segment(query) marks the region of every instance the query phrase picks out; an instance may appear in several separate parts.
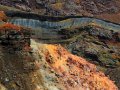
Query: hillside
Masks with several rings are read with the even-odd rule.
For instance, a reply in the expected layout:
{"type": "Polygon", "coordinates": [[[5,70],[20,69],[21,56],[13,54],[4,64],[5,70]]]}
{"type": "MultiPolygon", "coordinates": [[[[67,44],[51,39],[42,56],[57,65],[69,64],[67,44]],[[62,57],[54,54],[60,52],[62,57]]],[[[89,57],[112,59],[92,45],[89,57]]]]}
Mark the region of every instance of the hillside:
{"type": "Polygon", "coordinates": [[[119,90],[120,88],[120,26],[120,0],[0,0],[0,90],[119,90]]]}
{"type": "Polygon", "coordinates": [[[58,16],[63,15],[61,16],[71,15],[78,16],[76,15],[87,16],[96,17],[108,20],[112,20],[111,21],[120,23],[120,17],[119,19],[120,15],[120,0],[2,0],[0,3],[0,4],[14,7],[20,9],[24,11],[37,13],[43,15],[47,15],[58,16]]]}
{"type": "Polygon", "coordinates": [[[0,34],[0,38],[1,42],[0,47],[0,53],[1,57],[0,62],[0,77],[1,87],[0,85],[1,90],[9,90],[13,89],[22,90],[54,90],[67,90],[71,89],[74,90],[88,90],[86,89],[92,90],[94,89],[99,90],[103,89],[104,90],[118,90],[114,83],[105,76],[102,72],[98,71],[95,65],[91,64],[84,59],[80,57],[73,55],[70,53],[60,45],[43,44],[37,39],[32,39],[31,34],[31,30],[30,29],[3,22],[3,21],[7,19],[7,18],[3,12],[1,12],[1,17],[0,34]]]}

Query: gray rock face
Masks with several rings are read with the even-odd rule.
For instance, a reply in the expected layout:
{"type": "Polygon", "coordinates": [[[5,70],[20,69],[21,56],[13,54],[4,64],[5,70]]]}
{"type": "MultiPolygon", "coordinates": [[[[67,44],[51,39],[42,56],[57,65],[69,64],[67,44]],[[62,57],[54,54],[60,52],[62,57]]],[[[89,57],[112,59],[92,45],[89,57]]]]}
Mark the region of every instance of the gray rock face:
{"type": "Polygon", "coordinates": [[[27,6],[19,4],[14,5],[19,9],[20,9],[24,11],[28,11],[26,12],[32,11],[30,10],[32,9],[27,6]]]}
{"type": "Polygon", "coordinates": [[[113,37],[112,38],[113,34],[112,31],[106,30],[104,28],[104,30],[97,28],[99,29],[93,29],[95,28],[92,29],[89,31],[91,35],[99,36],[100,37],[106,39],[112,39],[113,37]]]}
{"type": "Polygon", "coordinates": [[[11,0],[14,2],[22,2],[24,0],[11,0]]]}
{"type": "Polygon", "coordinates": [[[45,1],[38,0],[36,0],[37,4],[41,4],[45,1]]]}

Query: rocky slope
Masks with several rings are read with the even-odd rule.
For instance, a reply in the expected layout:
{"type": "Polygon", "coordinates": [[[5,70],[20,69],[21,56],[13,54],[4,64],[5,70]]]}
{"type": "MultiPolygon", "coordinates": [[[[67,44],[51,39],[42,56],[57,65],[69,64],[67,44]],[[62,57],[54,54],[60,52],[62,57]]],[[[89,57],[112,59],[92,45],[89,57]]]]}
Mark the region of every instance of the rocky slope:
{"type": "Polygon", "coordinates": [[[35,9],[45,9],[47,11],[49,8],[49,12],[47,12],[48,14],[53,13],[51,14],[56,14],[56,13],[65,15],[67,14],[71,15],[69,14],[80,14],[82,11],[82,13],[84,12],[92,14],[92,13],[94,14],[107,13],[105,12],[110,13],[117,13],[119,11],[120,7],[119,6],[120,2],[119,0],[113,1],[115,0],[91,0],[93,1],[85,0],[48,0],[50,1],[46,0],[42,1],[44,0],[13,0],[9,1],[5,0],[2,0],[1,3],[2,4],[6,5],[11,6],[12,3],[12,6],[16,6],[17,7],[18,5],[18,9],[21,5],[21,9],[25,7],[28,7],[32,9],[30,10],[35,9]],[[27,6],[24,6],[25,5],[27,6]]]}
{"type": "MultiPolygon", "coordinates": [[[[33,39],[31,39],[31,31],[27,28],[25,28],[7,23],[2,23],[0,26],[0,37],[1,41],[0,46],[0,83],[1,81],[0,89],[5,90],[56,90],[71,90],[69,89],[76,90],[102,90],[100,89],[107,90],[118,90],[114,83],[105,76],[102,72],[98,71],[95,65],[91,64],[84,59],[80,57],[73,55],[67,51],[60,45],[41,44],[39,40],[33,39]]],[[[1,17],[4,17],[4,14],[1,14],[1,17]]],[[[2,21],[4,19],[1,19],[1,23],[2,21]]]]}
{"type": "Polygon", "coordinates": [[[68,29],[62,29],[64,30],[60,31],[60,34],[64,35],[64,39],[63,37],[61,41],[60,41],[64,47],[65,47],[72,53],[76,55],[81,56],[88,59],[91,62],[97,65],[98,67],[98,69],[100,69],[105,72],[106,72],[106,74],[110,76],[112,79],[118,81],[115,83],[119,86],[120,86],[120,82],[119,84],[120,79],[116,79],[119,78],[119,73],[116,69],[120,67],[120,49],[120,32],[116,32],[112,31],[102,28],[99,26],[86,26],[84,27],[68,29]],[[117,74],[110,74],[107,72],[108,70],[115,73],[116,70],[116,73],[117,74]],[[114,68],[115,70],[113,70],[114,68]]]}
{"type": "MultiPolygon", "coordinates": [[[[63,39],[62,37],[64,43],[66,43],[65,45],[71,52],[80,56],[82,55],[83,56],[87,58],[87,57],[91,59],[93,60],[91,61],[95,61],[104,66],[108,67],[112,67],[116,66],[115,67],[119,66],[119,65],[120,47],[119,48],[120,44],[120,33],[118,32],[114,32],[114,31],[103,28],[102,28],[99,26],[95,26],[89,25],[91,26],[86,26],[75,28],[62,29],[62,30],[58,32],[64,36],[63,39]]],[[[62,43],[62,40],[61,41],[62,43]]]]}
{"type": "Polygon", "coordinates": [[[68,15],[73,15],[77,16],[75,15],[86,16],[92,16],[108,20],[112,20],[111,21],[120,23],[120,18],[119,20],[120,14],[120,0],[10,0],[12,1],[5,0],[1,0],[0,4],[14,7],[20,9],[24,11],[30,12],[34,12],[39,14],[46,15],[58,16],[63,15],[63,16],[68,15]],[[119,19],[116,19],[117,17],[119,19]],[[115,16],[116,18],[114,18],[115,16]]]}

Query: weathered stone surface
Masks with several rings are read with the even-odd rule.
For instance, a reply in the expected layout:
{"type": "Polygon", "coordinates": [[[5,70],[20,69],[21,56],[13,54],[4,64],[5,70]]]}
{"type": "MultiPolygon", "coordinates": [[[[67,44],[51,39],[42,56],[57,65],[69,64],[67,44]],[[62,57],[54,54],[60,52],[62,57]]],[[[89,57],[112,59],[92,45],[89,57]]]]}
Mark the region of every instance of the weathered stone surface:
{"type": "Polygon", "coordinates": [[[0,26],[0,40],[1,44],[7,47],[12,48],[13,48],[13,51],[20,50],[22,50],[26,45],[30,46],[30,39],[31,35],[30,34],[30,30],[25,29],[21,27],[16,26],[11,24],[4,24],[0,26]]]}
{"type": "Polygon", "coordinates": [[[110,78],[115,81],[116,85],[120,88],[120,67],[118,68],[113,69],[109,69],[106,71],[106,75],[109,75],[110,78]]]}
{"type": "MultiPolygon", "coordinates": [[[[93,1],[85,0],[61,0],[55,1],[57,0],[21,0],[17,1],[19,0],[14,0],[10,1],[2,0],[1,3],[1,4],[5,4],[6,6],[6,4],[10,5],[9,3],[13,4],[14,5],[16,4],[12,2],[19,1],[16,3],[20,2],[21,3],[22,1],[22,5],[25,5],[25,3],[27,7],[28,5],[30,8],[39,9],[37,8],[41,9],[42,8],[46,10],[46,14],[53,15],[74,15],[79,14],[80,16],[80,14],[84,15],[88,15],[92,16],[92,14],[98,14],[107,13],[105,12],[110,13],[116,13],[120,11],[120,7],[119,6],[120,2],[117,0],[118,1],[110,0],[111,1],[103,0],[100,1],[96,0],[91,0],[93,1]],[[62,3],[62,7],[60,8],[60,7],[62,3]],[[54,5],[55,7],[52,6],[54,5]],[[59,9],[57,9],[58,7],[59,9]],[[49,14],[48,12],[49,10],[49,14]]],[[[38,12],[40,11],[38,10],[37,10],[38,12]]],[[[34,11],[33,9],[32,11],[34,11]]]]}
{"type": "Polygon", "coordinates": [[[115,80],[119,88],[120,84],[120,80],[118,79],[119,77],[119,73],[116,69],[120,67],[120,43],[119,39],[120,35],[120,32],[116,32],[102,28],[93,26],[91,27],[92,26],[87,27],[89,26],[85,27],[83,27],[72,29],[65,29],[60,31],[60,35],[61,33],[64,37],[62,39],[66,40],[62,42],[64,47],[65,47],[72,53],[76,55],[81,56],[85,58],[91,62],[97,65],[100,70],[104,71],[104,72],[109,70],[111,73],[112,74],[106,73],[113,79],[111,80],[115,80]],[[113,73],[115,73],[118,75],[113,75],[113,73]],[[111,69],[116,68],[113,70],[111,69]]]}
{"type": "Polygon", "coordinates": [[[0,11],[0,21],[6,21],[7,20],[7,16],[5,15],[3,11],[0,11]]]}
{"type": "MultiPolygon", "coordinates": [[[[30,30],[26,29],[22,27],[7,23],[0,25],[0,37],[1,41],[0,48],[0,82],[9,90],[60,90],[71,90],[69,89],[76,90],[83,90],[81,89],[90,90],[94,89],[101,90],[101,89],[108,90],[117,90],[117,88],[114,83],[101,72],[97,70],[96,66],[88,62],[84,59],[80,57],[73,55],[66,50],[62,46],[58,45],[43,44],[39,43],[38,39],[33,39],[32,40],[30,36],[31,36],[30,30]],[[15,51],[19,48],[22,48],[16,52],[9,53],[9,50],[15,51]],[[31,39],[31,43],[30,44],[30,39],[31,39]]],[[[96,52],[92,51],[88,46],[87,52],[88,52],[96,54],[96,52]]],[[[71,35],[68,38],[73,36],[75,33],[71,35]]],[[[78,47],[76,43],[77,48],[79,48],[79,45],[78,47]]],[[[87,36],[83,35],[85,39],[85,37],[87,36]]],[[[101,44],[97,42],[98,45],[101,44]]],[[[95,46],[95,45],[96,44],[92,45],[95,46]]]]}
{"type": "Polygon", "coordinates": [[[107,67],[105,66],[110,67],[116,67],[120,65],[117,63],[120,63],[118,58],[114,58],[113,56],[115,55],[119,56],[120,55],[119,51],[120,53],[120,48],[119,44],[120,46],[119,37],[119,32],[117,32],[117,33],[110,30],[108,30],[98,27],[94,27],[94,26],[92,27],[88,26],[90,27],[86,27],[69,30],[68,29],[64,30],[66,29],[60,31],[60,35],[61,33],[64,37],[61,39],[66,39],[66,42],[68,38],[68,44],[64,45],[68,47],[65,47],[71,50],[70,51],[74,54],[81,56],[81,55],[87,58],[88,58],[94,62],[94,61],[97,62],[101,65],[107,67]],[[70,42],[69,40],[70,38],[70,42]]]}
{"type": "Polygon", "coordinates": [[[89,30],[90,35],[97,36],[103,39],[112,39],[113,38],[113,34],[112,31],[103,29],[101,28],[91,28],[90,32],[89,30]]]}

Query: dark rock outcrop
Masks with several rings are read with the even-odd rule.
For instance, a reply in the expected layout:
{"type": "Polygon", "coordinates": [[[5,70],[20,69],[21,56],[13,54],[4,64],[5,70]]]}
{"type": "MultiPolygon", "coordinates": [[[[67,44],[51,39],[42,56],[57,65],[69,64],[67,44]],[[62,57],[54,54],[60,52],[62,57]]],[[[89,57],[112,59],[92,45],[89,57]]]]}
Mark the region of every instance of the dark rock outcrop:
{"type": "Polygon", "coordinates": [[[17,26],[7,23],[8,24],[4,24],[0,26],[0,44],[4,45],[5,46],[9,48],[7,49],[14,49],[11,51],[22,50],[27,46],[30,46],[30,42],[31,34],[30,30],[25,29],[21,27],[17,26]]]}
{"type": "Polygon", "coordinates": [[[106,71],[106,75],[109,75],[110,78],[115,81],[115,82],[119,89],[120,87],[120,67],[118,68],[113,69],[109,69],[106,71]]]}
{"type": "Polygon", "coordinates": [[[60,34],[64,35],[62,45],[67,48],[70,52],[76,55],[81,56],[85,58],[91,62],[97,65],[99,69],[105,72],[107,71],[107,73],[106,74],[110,76],[112,80],[114,80],[118,86],[119,88],[120,84],[120,80],[117,78],[120,78],[119,73],[119,71],[117,71],[120,66],[120,43],[119,39],[120,35],[120,32],[116,32],[99,27],[93,26],[86,26],[88,27],[84,27],[69,29],[64,29],[59,32],[60,34]]]}
{"type": "Polygon", "coordinates": [[[119,50],[120,52],[120,46],[119,48],[120,43],[118,37],[119,39],[119,32],[117,32],[117,34],[113,31],[107,30],[103,28],[92,26],[94,27],[88,26],[87,27],[71,29],[71,30],[64,29],[59,32],[61,34],[65,37],[61,38],[64,39],[67,41],[67,44],[65,44],[66,48],[70,49],[70,51],[74,54],[88,58],[94,62],[98,63],[103,66],[108,67],[115,67],[119,66],[119,58],[114,58],[114,54],[115,55],[119,56],[120,55],[119,50]]]}

